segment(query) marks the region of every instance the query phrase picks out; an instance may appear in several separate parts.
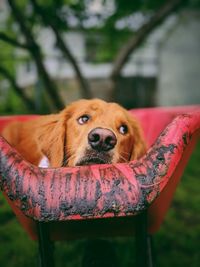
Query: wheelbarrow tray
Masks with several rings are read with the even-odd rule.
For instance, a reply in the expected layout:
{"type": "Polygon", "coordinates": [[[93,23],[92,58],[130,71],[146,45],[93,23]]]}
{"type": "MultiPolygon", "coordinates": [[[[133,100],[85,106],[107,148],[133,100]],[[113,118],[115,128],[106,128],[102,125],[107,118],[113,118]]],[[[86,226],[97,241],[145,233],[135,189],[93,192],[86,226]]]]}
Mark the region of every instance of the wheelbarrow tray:
{"type": "MultiPolygon", "coordinates": [[[[135,230],[135,217],[146,210],[148,214],[148,232],[152,234],[158,230],[171,203],[175,190],[189,158],[200,135],[200,106],[185,106],[180,107],[136,109],[129,111],[140,120],[149,148],[146,154],[143,158],[126,163],[97,165],[76,167],[54,168],[39,168],[29,163],[1,137],[0,142],[0,186],[5,196],[18,219],[33,240],[38,238],[37,222],[47,222],[51,238],[55,240],[78,238],[84,237],[105,236],[132,234],[135,230]]],[[[36,116],[12,116],[0,118],[0,130],[10,121],[15,119],[22,120],[31,119],[36,116]]]]}

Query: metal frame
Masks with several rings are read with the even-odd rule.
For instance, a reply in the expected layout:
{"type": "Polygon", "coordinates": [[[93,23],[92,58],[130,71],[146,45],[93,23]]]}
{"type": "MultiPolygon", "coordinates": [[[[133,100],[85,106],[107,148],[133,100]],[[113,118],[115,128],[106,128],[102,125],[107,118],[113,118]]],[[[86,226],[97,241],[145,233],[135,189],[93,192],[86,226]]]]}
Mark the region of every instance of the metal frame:
{"type": "Polygon", "coordinates": [[[55,267],[54,260],[54,242],[50,240],[50,235],[49,230],[48,223],[40,222],[37,223],[38,230],[38,234],[39,252],[39,267],[55,267]]]}
{"type": "MultiPolygon", "coordinates": [[[[139,267],[155,267],[155,255],[153,250],[152,237],[152,236],[148,234],[147,229],[148,222],[147,219],[147,211],[144,211],[144,212],[136,216],[135,229],[135,246],[136,262],[136,266],[139,267]]],[[[37,223],[38,229],[39,254],[40,263],[39,261],[39,267],[55,267],[54,260],[54,242],[50,240],[50,235],[48,223],[40,222],[37,223]]],[[[101,253],[101,251],[98,252],[101,253]]],[[[112,260],[115,261],[115,259],[112,260]]]]}
{"type": "Polygon", "coordinates": [[[135,241],[136,261],[136,266],[139,267],[155,267],[155,256],[153,246],[153,238],[152,236],[148,234],[148,218],[147,211],[145,211],[137,216],[136,215],[135,234],[135,241]]]}

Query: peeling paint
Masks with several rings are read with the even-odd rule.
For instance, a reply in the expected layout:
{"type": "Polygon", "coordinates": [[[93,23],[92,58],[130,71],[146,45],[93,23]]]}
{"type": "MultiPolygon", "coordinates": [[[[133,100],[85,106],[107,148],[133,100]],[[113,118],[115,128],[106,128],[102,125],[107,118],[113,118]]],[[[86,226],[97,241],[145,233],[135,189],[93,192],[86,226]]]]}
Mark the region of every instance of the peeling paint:
{"type": "Polygon", "coordinates": [[[12,202],[26,215],[39,221],[50,221],[94,218],[133,215],[147,208],[156,197],[161,193],[169,178],[179,163],[185,150],[186,146],[190,145],[190,141],[195,131],[200,130],[200,114],[197,116],[181,116],[174,120],[161,134],[153,145],[142,159],[128,163],[106,165],[84,166],[72,168],[42,169],[36,167],[28,163],[0,137],[0,187],[12,202]]]}

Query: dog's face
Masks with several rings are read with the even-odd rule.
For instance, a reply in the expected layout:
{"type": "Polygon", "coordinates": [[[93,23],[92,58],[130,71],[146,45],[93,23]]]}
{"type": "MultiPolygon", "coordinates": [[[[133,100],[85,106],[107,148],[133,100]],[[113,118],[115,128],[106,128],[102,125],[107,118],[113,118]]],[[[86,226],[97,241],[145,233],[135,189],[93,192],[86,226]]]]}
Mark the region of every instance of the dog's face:
{"type": "Polygon", "coordinates": [[[39,135],[39,139],[42,147],[42,151],[47,157],[52,167],[67,166],[74,166],[123,162],[138,158],[145,153],[145,145],[138,122],[122,107],[115,103],[109,103],[96,99],[94,100],[81,100],[73,103],[66,108],[59,114],[52,117],[54,125],[52,129],[49,122],[48,125],[48,132],[39,135]],[[49,141],[49,148],[47,144],[49,141]]]}

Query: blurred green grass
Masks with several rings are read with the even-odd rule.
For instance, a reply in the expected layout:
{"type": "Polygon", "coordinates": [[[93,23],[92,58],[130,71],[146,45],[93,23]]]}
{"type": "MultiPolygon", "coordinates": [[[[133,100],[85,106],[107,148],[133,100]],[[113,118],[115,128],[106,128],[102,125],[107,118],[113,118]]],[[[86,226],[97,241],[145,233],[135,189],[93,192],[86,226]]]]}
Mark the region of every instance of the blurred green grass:
{"type": "MultiPolygon", "coordinates": [[[[191,158],[176,192],[173,203],[160,230],[154,237],[155,246],[157,255],[157,266],[168,267],[185,267],[187,266],[198,267],[200,260],[199,244],[200,236],[200,142],[199,142],[191,158]]],[[[0,266],[7,267],[28,267],[37,266],[38,259],[36,242],[30,240],[15,218],[11,211],[2,194],[0,194],[0,266]]],[[[84,240],[79,241],[67,242],[56,242],[55,256],[56,266],[69,267],[76,267],[80,266],[81,259],[84,246],[84,240]]],[[[124,267],[134,266],[134,238],[117,238],[113,240],[117,253],[120,265],[124,267]]]]}

